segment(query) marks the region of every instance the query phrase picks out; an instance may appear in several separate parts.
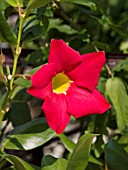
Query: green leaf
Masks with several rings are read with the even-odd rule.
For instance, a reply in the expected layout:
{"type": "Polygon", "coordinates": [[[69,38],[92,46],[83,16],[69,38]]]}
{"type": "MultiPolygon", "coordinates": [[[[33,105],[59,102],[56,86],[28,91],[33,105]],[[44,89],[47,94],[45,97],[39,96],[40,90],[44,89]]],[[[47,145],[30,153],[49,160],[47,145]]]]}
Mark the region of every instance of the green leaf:
{"type": "Polygon", "coordinates": [[[22,8],[23,6],[23,1],[21,0],[5,0],[8,4],[12,6],[17,7],[20,5],[22,8]]]}
{"type": "Polygon", "coordinates": [[[25,150],[28,150],[33,149],[37,147],[42,145],[51,139],[55,134],[55,132],[49,128],[46,122],[45,118],[39,118],[35,120],[25,124],[17,127],[7,136],[3,142],[3,147],[7,149],[25,150]]]}
{"type": "Polygon", "coordinates": [[[113,71],[119,72],[122,71],[127,71],[128,73],[128,58],[125,59],[119,62],[120,63],[116,65],[113,69],[113,71]]]}
{"type": "Polygon", "coordinates": [[[73,152],[68,163],[68,166],[66,170],[85,170],[86,166],[87,168],[89,157],[91,145],[93,138],[97,135],[93,134],[84,134],[78,141],[78,142],[75,147],[73,152]]]}
{"type": "Polygon", "coordinates": [[[6,9],[9,5],[4,1],[1,1],[0,4],[0,9],[1,11],[6,9]]]}
{"type": "Polygon", "coordinates": [[[43,63],[44,57],[42,57],[43,55],[43,53],[41,49],[37,50],[29,54],[27,55],[29,56],[26,56],[22,63],[22,67],[23,67],[28,64],[30,64],[36,67],[37,66],[41,65],[43,63]]]}
{"type": "Polygon", "coordinates": [[[16,156],[10,155],[6,155],[5,158],[6,160],[12,164],[13,164],[16,169],[17,170],[40,170],[40,168],[36,166],[34,166],[30,164],[29,164],[20,158],[16,156]]]}
{"type": "Polygon", "coordinates": [[[58,135],[58,136],[61,140],[68,151],[72,153],[74,149],[75,145],[76,144],[67,137],[67,136],[62,133],[63,134],[58,135]]]}
{"type": "Polygon", "coordinates": [[[87,0],[60,0],[60,2],[69,2],[74,3],[79,5],[83,5],[86,6],[95,11],[97,9],[96,5],[93,1],[87,0]]]}
{"type": "Polygon", "coordinates": [[[27,10],[36,9],[41,7],[53,1],[51,0],[37,0],[39,1],[35,0],[30,0],[26,9],[27,10]]]}
{"type": "Polygon", "coordinates": [[[49,22],[48,32],[50,29],[54,29],[53,28],[58,30],[60,32],[65,33],[70,35],[75,34],[79,31],[76,31],[76,30],[72,28],[68,25],[62,23],[63,21],[59,19],[50,19],[49,22]]]}
{"type": "Polygon", "coordinates": [[[49,155],[48,155],[44,157],[42,161],[42,170],[66,170],[67,164],[67,160],[62,158],[58,159],[55,158],[49,155]]]}
{"type": "Polygon", "coordinates": [[[116,118],[118,127],[120,131],[124,130],[128,125],[128,97],[127,93],[126,88],[123,82],[120,78],[114,77],[115,78],[111,78],[107,80],[106,87],[106,92],[113,104],[116,112],[116,118]]]}
{"type": "Polygon", "coordinates": [[[112,170],[128,170],[128,155],[125,151],[115,140],[112,140],[108,142],[105,147],[105,153],[106,161],[108,165],[108,167],[112,170]]]}
{"type": "Polygon", "coordinates": [[[97,48],[105,51],[105,52],[109,52],[110,51],[110,47],[109,44],[97,41],[93,41],[95,42],[93,43],[97,48]]]}
{"type": "Polygon", "coordinates": [[[11,44],[16,45],[17,41],[15,34],[13,33],[6,20],[1,10],[0,12],[0,39],[3,41],[5,41],[11,44]]]}
{"type": "Polygon", "coordinates": [[[30,111],[27,103],[16,102],[12,102],[11,105],[10,115],[10,119],[14,127],[24,124],[30,121],[31,119],[30,111]]]}
{"type": "MultiPolygon", "coordinates": [[[[31,81],[29,80],[27,80],[22,77],[19,78],[14,81],[15,84],[23,87],[28,88],[31,86],[31,81]]],[[[28,73],[28,74],[32,75],[33,74],[39,69],[40,69],[41,66],[39,66],[35,68],[28,73]]]]}
{"type": "Polygon", "coordinates": [[[101,162],[97,159],[91,155],[90,154],[89,161],[89,162],[102,166],[103,166],[103,163],[101,162]]]}
{"type": "Polygon", "coordinates": [[[44,156],[41,162],[41,167],[45,167],[53,164],[54,163],[56,163],[54,162],[58,159],[50,155],[45,155],[47,156],[44,156]]]}

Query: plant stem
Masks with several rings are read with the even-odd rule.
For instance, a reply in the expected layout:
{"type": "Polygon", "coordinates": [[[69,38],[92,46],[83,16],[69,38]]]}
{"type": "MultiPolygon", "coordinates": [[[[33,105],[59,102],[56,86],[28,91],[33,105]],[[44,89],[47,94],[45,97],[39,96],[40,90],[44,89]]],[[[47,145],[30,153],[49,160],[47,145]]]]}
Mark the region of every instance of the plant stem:
{"type": "Polygon", "coordinates": [[[25,20],[25,14],[21,14],[21,12],[19,9],[20,13],[19,11],[20,17],[20,22],[18,36],[16,50],[14,56],[14,61],[12,73],[12,78],[10,82],[10,88],[12,91],[14,79],[14,76],[16,72],[17,66],[17,62],[20,55],[21,51],[22,48],[20,42],[21,44],[21,38],[23,25],[25,20]]]}
{"type": "Polygon", "coordinates": [[[3,101],[1,105],[0,112],[0,125],[1,125],[3,118],[6,112],[6,107],[10,99],[10,96],[14,89],[13,86],[14,80],[14,76],[16,72],[17,66],[17,62],[21,52],[21,40],[22,30],[25,19],[26,13],[22,14],[21,15],[21,10],[20,5],[18,9],[19,11],[19,15],[20,19],[19,28],[17,42],[16,48],[14,48],[11,44],[11,48],[13,53],[14,60],[12,72],[12,77],[10,81],[10,83],[8,87],[3,101]]]}
{"type": "Polygon", "coordinates": [[[105,64],[106,70],[107,70],[109,75],[113,78],[114,75],[113,74],[109,66],[107,65],[109,64],[105,64]]]}

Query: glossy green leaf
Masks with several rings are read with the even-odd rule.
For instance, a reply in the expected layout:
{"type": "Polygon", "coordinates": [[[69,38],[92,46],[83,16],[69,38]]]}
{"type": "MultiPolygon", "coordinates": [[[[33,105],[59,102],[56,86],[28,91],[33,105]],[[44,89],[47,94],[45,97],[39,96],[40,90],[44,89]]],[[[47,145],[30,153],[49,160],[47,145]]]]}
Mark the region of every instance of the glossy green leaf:
{"type": "Polygon", "coordinates": [[[29,2],[26,10],[36,9],[41,7],[53,1],[51,0],[37,0],[39,1],[35,0],[30,0],[29,2]]]}
{"type": "Polygon", "coordinates": [[[3,41],[5,41],[11,44],[16,45],[17,41],[15,34],[13,33],[6,20],[1,10],[0,12],[0,39],[3,41]]]}
{"type": "Polygon", "coordinates": [[[35,120],[25,124],[17,127],[7,136],[3,142],[3,147],[7,149],[25,150],[28,150],[33,149],[37,147],[42,145],[51,139],[55,134],[55,132],[49,128],[46,122],[45,118],[39,118],[35,120]]]}
{"type": "Polygon", "coordinates": [[[105,147],[105,153],[106,161],[108,165],[108,167],[112,170],[128,170],[128,155],[125,150],[121,147],[122,146],[118,144],[115,140],[112,140],[108,142],[105,147]]]}
{"type": "Polygon", "coordinates": [[[69,162],[67,160],[62,158],[58,159],[55,158],[49,155],[48,155],[44,157],[42,161],[42,170],[66,170],[67,166],[67,162],[69,162]]]}
{"type": "Polygon", "coordinates": [[[93,1],[85,0],[60,0],[60,2],[67,2],[74,3],[79,5],[83,5],[86,6],[95,11],[97,9],[96,5],[93,1]]]}
{"type": "Polygon", "coordinates": [[[128,97],[127,93],[126,88],[123,82],[120,78],[114,77],[116,78],[111,78],[107,80],[106,87],[106,92],[113,104],[116,111],[116,118],[118,127],[120,131],[124,130],[128,125],[128,97]]]}
{"type": "Polygon", "coordinates": [[[63,133],[57,136],[60,138],[64,145],[67,150],[72,153],[74,149],[75,145],[76,144],[72,141],[70,140],[72,139],[70,139],[65,135],[63,133]]]}
{"type": "Polygon", "coordinates": [[[90,151],[91,145],[93,138],[97,135],[93,134],[83,134],[85,135],[81,136],[76,145],[72,154],[71,155],[70,159],[68,163],[68,166],[66,170],[85,170],[85,168],[86,168],[88,164],[90,151]]]}
{"type": "Polygon", "coordinates": [[[54,157],[50,155],[45,155],[47,156],[44,156],[41,162],[41,166],[42,168],[47,166],[51,165],[56,162],[57,158],[54,157]]]}
{"type": "MultiPolygon", "coordinates": [[[[28,88],[31,86],[31,81],[29,80],[27,80],[22,77],[19,78],[14,81],[15,84],[23,87],[28,88]]],[[[30,71],[28,74],[32,75],[33,74],[42,66],[38,66],[40,67],[37,67],[30,71]]]]}
{"type": "Polygon", "coordinates": [[[29,107],[27,103],[16,102],[12,102],[11,105],[10,115],[10,119],[14,127],[24,124],[30,121],[31,119],[31,117],[29,107]]]}
{"type": "Polygon", "coordinates": [[[6,155],[5,159],[12,164],[13,164],[16,169],[17,170],[40,170],[40,168],[36,166],[34,166],[26,162],[20,158],[16,156],[10,155],[6,155]]]}
{"type": "Polygon", "coordinates": [[[23,1],[21,0],[5,0],[8,4],[12,6],[17,7],[20,5],[22,8],[23,6],[23,1]]]}

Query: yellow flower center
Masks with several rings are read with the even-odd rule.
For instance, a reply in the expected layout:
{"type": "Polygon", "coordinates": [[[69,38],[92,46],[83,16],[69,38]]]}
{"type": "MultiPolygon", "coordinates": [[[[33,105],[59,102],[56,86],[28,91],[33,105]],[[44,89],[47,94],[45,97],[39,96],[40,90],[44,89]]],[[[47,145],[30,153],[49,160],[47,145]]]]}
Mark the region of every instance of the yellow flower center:
{"type": "Polygon", "coordinates": [[[71,81],[72,82],[69,78],[68,76],[63,73],[60,73],[58,74],[54,77],[52,79],[52,88],[54,93],[61,94],[62,93],[66,95],[66,92],[70,86],[71,81]]]}

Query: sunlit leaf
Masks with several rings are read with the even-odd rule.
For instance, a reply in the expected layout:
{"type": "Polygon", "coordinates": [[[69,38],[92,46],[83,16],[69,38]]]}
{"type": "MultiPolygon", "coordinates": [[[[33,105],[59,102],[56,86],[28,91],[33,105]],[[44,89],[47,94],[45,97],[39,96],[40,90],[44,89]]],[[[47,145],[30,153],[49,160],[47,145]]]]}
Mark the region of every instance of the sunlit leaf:
{"type": "Polygon", "coordinates": [[[61,139],[61,140],[66,148],[69,152],[73,152],[74,146],[75,148],[75,143],[65,135],[63,133],[57,136],[61,139]]]}
{"type": "Polygon", "coordinates": [[[128,97],[127,93],[126,88],[123,82],[120,78],[114,77],[115,78],[110,78],[107,80],[106,87],[106,92],[113,104],[116,111],[116,118],[118,127],[120,131],[124,130],[128,125],[128,97]]]}
{"type": "Polygon", "coordinates": [[[29,10],[38,8],[43,6],[51,2],[53,0],[37,0],[39,1],[35,0],[30,0],[29,2],[26,10],[29,10]]]}
{"type": "Polygon", "coordinates": [[[44,157],[42,161],[42,170],[66,170],[68,160],[67,162],[67,160],[62,158],[58,159],[55,158],[49,155],[48,155],[44,157]]]}
{"type": "Polygon", "coordinates": [[[22,8],[23,6],[23,1],[21,0],[5,0],[8,4],[12,6],[17,7],[20,5],[22,8]]]}
{"type": "Polygon", "coordinates": [[[87,168],[89,157],[91,144],[93,139],[96,135],[92,134],[86,134],[82,136],[81,137],[78,141],[78,142],[75,147],[73,153],[72,153],[70,158],[68,164],[67,170],[85,170],[86,166],[87,168]]]}
{"type": "Polygon", "coordinates": [[[7,136],[3,142],[3,147],[7,149],[25,150],[28,150],[33,149],[41,145],[42,145],[52,138],[55,134],[55,132],[49,128],[46,122],[45,118],[39,118],[35,120],[27,123],[27,124],[22,125],[17,127],[7,136]]]}

